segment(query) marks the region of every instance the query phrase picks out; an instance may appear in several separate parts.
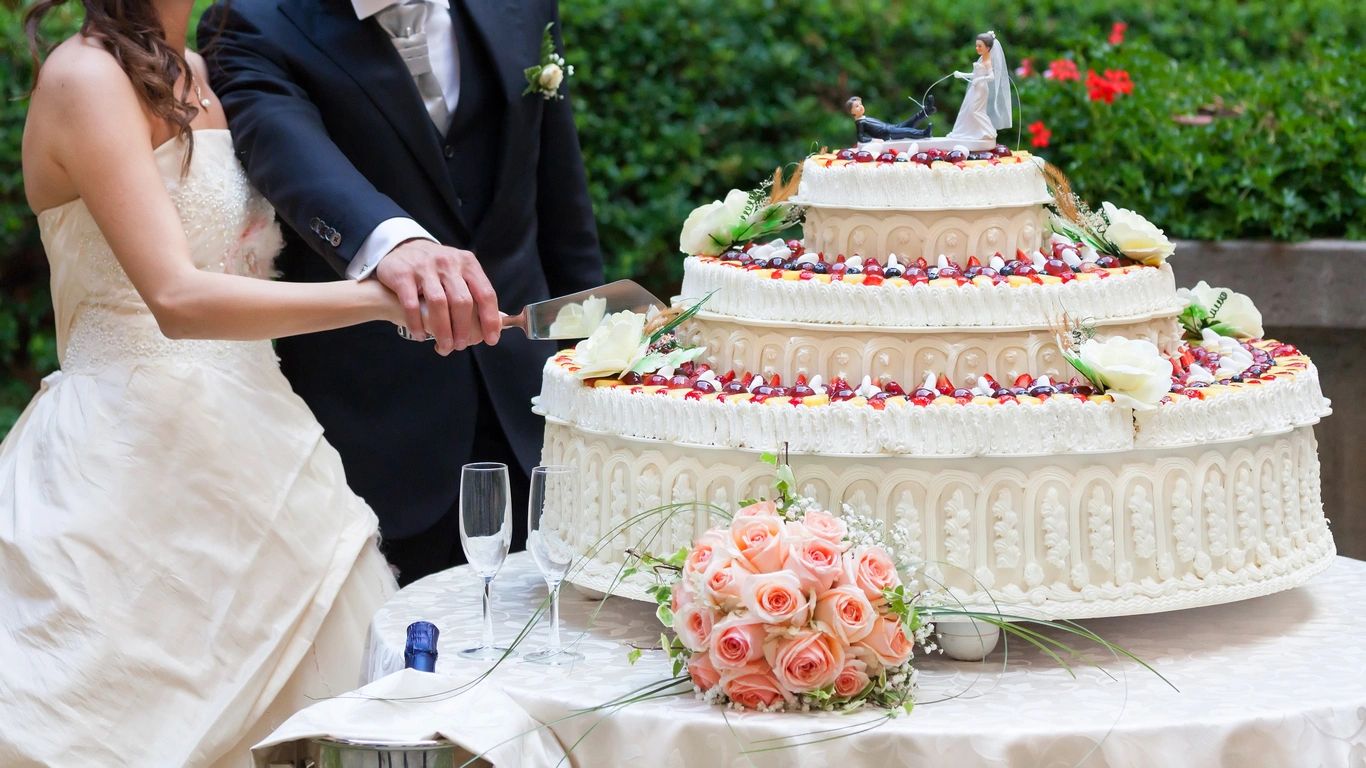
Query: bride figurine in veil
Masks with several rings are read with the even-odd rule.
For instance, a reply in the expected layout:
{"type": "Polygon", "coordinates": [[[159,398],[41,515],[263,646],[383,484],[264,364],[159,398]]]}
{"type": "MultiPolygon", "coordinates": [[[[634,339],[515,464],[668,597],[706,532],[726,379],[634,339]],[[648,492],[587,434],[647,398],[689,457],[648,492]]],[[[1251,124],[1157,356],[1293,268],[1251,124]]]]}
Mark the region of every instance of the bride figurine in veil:
{"type": "Polygon", "coordinates": [[[974,48],[980,57],[973,64],[971,72],[953,72],[954,77],[968,81],[968,90],[948,138],[953,139],[994,141],[998,131],[1012,126],[1012,110],[1010,96],[1010,79],[1003,48],[992,31],[977,35],[974,48]]]}

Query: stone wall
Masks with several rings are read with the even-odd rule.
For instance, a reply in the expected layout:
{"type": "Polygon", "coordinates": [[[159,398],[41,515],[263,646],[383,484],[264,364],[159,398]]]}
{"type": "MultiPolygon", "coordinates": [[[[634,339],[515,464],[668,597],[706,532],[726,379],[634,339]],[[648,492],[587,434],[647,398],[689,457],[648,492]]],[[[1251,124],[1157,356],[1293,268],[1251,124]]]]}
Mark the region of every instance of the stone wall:
{"type": "Polygon", "coordinates": [[[1190,286],[1203,279],[1212,285],[1229,287],[1250,296],[1261,311],[1268,336],[1293,343],[1311,356],[1319,370],[1325,395],[1332,400],[1334,413],[1316,428],[1323,469],[1323,502],[1340,554],[1366,560],[1366,512],[1360,508],[1366,497],[1366,409],[1362,398],[1366,375],[1366,241],[1319,240],[1296,244],[1241,241],[1179,243],[1172,263],[1180,286],[1190,286]]]}

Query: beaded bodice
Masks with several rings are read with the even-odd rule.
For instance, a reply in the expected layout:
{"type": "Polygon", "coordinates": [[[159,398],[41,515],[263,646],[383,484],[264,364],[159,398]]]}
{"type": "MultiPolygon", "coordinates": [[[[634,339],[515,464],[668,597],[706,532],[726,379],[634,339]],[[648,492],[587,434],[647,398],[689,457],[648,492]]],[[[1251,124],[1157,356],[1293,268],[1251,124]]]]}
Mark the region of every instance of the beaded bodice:
{"type": "MultiPolygon", "coordinates": [[[[39,228],[52,271],[52,297],[57,328],[58,350],[63,369],[97,367],[121,361],[167,358],[187,361],[230,354],[244,345],[230,342],[172,341],[161,335],[155,320],[120,265],[83,201],[78,199],[38,214],[39,228]]],[[[263,278],[273,277],[273,263],[283,241],[270,204],[252,188],[235,156],[228,130],[196,130],[191,166],[182,177],[185,142],[176,138],[158,147],[154,154],[188,239],[190,256],[198,269],[263,278]]]]}

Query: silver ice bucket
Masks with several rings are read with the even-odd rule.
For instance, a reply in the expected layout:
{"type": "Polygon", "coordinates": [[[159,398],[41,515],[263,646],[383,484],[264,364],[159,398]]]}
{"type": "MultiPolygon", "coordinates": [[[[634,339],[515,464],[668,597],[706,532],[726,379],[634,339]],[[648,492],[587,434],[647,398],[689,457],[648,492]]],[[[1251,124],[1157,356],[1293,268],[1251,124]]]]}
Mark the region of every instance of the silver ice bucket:
{"type": "Polygon", "coordinates": [[[314,743],[319,747],[319,768],[454,768],[468,760],[468,753],[447,741],[425,741],[405,744],[389,743],[372,743],[335,739],[316,739],[314,743]]]}

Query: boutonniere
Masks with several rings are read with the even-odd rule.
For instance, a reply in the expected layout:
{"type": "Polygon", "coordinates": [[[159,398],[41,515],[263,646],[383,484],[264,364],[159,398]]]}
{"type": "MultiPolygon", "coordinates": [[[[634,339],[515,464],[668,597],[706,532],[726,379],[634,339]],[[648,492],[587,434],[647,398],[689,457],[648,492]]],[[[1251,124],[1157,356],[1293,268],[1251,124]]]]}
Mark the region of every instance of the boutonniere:
{"type": "Polygon", "coordinates": [[[574,72],[574,65],[568,65],[563,57],[556,51],[552,30],[555,22],[550,22],[545,26],[541,47],[541,60],[539,64],[526,68],[524,71],[528,84],[522,95],[537,93],[547,100],[564,98],[560,88],[565,78],[572,76],[574,72]]]}

